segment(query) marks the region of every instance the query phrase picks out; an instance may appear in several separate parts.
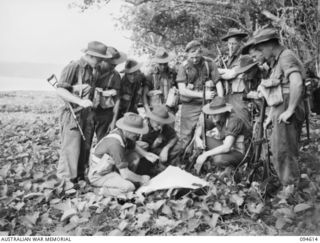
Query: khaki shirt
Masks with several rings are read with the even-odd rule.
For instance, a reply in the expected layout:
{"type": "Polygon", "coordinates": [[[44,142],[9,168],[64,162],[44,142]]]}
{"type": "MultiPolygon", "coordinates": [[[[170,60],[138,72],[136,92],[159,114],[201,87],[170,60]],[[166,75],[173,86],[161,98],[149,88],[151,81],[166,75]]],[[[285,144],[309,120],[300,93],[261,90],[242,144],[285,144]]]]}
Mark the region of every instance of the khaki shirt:
{"type": "MultiPolygon", "coordinates": [[[[178,82],[176,83],[185,83],[187,87],[191,87],[190,89],[197,91],[202,91],[204,85],[206,81],[211,80],[212,80],[214,85],[218,83],[220,79],[220,75],[217,68],[216,64],[214,63],[212,59],[203,57],[199,64],[195,65],[188,61],[183,65],[180,66],[178,72],[176,81],[178,82]],[[209,69],[208,71],[205,62],[207,62],[209,69]]],[[[187,103],[201,104],[202,100],[202,98],[193,98],[187,103]]]]}
{"type": "MultiPolygon", "coordinates": [[[[58,88],[64,88],[77,95],[81,98],[83,98],[83,94],[73,92],[73,85],[82,84],[87,84],[91,86],[92,88],[86,98],[90,99],[91,101],[93,100],[95,84],[95,80],[92,67],[86,62],[84,58],[82,58],[79,60],[70,62],[63,70],[59,81],[57,85],[58,88]]],[[[73,103],[72,106],[76,106],[73,103]]]]}
{"type": "Polygon", "coordinates": [[[289,88],[289,77],[291,73],[295,72],[299,72],[301,75],[303,79],[304,79],[306,75],[304,67],[302,63],[294,53],[290,50],[283,47],[281,47],[276,55],[274,59],[271,63],[270,66],[272,70],[271,71],[270,79],[274,80],[278,79],[283,87],[285,88],[289,88]]]}

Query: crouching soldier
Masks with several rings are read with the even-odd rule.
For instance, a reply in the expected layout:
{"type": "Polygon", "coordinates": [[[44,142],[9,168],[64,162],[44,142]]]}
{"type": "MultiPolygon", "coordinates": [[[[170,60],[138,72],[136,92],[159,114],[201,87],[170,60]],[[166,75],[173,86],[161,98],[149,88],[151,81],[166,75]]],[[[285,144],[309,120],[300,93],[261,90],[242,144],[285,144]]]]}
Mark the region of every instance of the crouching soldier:
{"type": "Polygon", "coordinates": [[[126,156],[128,152],[135,148],[135,142],[140,134],[144,134],[148,133],[148,126],[143,121],[142,117],[132,112],[124,113],[124,117],[120,119],[116,122],[117,129],[114,130],[100,141],[92,151],[90,159],[90,165],[88,177],[91,184],[95,186],[104,188],[104,194],[114,196],[136,190],[133,183],[145,184],[149,181],[150,177],[146,175],[138,175],[129,169],[130,162],[126,156]]]}
{"type": "Polygon", "coordinates": [[[201,137],[202,126],[205,125],[200,122],[195,132],[195,143],[198,148],[203,149],[207,146],[207,151],[204,151],[196,160],[195,168],[199,174],[203,164],[210,158],[212,158],[213,164],[219,167],[224,167],[235,166],[241,162],[244,157],[245,151],[245,141],[250,135],[250,130],[246,128],[244,123],[236,114],[232,112],[232,106],[225,102],[224,98],[219,97],[215,97],[211,103],[204,106],[203,109],[204,114],[209,115],[209,117],[204,119],[206,129],[206,133],[205,134],[207,143],[205,146],[201,137]]]}
{"type": "Polygon", "coordinates": [[[174,115],[167,111],[166,105],[161,105],[159,106],[155,106],[152,111],[149,111],[146,113],[147,121],[149,128],[149,132],[142,136],[141,142],[144,143],[144,148],[148,151],[159,156],[159,164],[152,163],[142,158],[137,166],[137,173],[142,174],[148,174],[153,176],[160,172],[168,166],[172,158],[171,150],[175,145],[177,143],[178,139],[177,135],[175,131],[169,124],[173,123],[175,119],[174,115]]]}

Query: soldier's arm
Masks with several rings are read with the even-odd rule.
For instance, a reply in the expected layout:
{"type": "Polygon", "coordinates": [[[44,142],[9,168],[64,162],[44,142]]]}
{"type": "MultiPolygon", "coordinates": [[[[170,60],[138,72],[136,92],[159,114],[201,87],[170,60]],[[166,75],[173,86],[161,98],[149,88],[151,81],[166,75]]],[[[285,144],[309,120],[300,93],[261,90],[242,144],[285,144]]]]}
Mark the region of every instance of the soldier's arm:
{"type": "Polygon", "coordinates": [[[87,107],[92,106],[92,102],[90,100],[86,99],[82,99],[74,95],[70,92],[72,89],[72,85],[73,81],[76,77],[77,68],[76,67],[73,63],[71,63],[63,69],[59,82],[57,86],[57,90],[56,90],[59,97],[61,97],[64,101],[72,103],[77,104],[83,107],[87,107]]]}
{"type": "Polygon", "coordinates": [[[150,107],[148,101],[147,95],[149,91],[149,87],[147,86],[146,85],[143,89],[143,104],[146,112],[150,112],[150,107]]]}
{"type": "Polygon", "coordinates": [[[178,138],[176,135],[175,137],[168,141],[168,142],[164,147],[163,149],[168,149],[169,150],[175,145],[178,140],[178,138]]]}
{"type": "Polygon", "coordinates": [[[211,76],[212,80],[216,87],[217,93],[219,97],[223,97],[224,96],[224,92],[223,87],[221,80],[221,77],[218,71],[218,69],[215,63],[213,62],[211,62],[211,76]]]}
{"type": "Polygon", "coordinates": [[[144,182],[143,176],[137,174],[131,171],[127,168],[124,168],[119,170],[121,177],[123,177],[123,178],[132,182],[137,182],[143,184],[144,182]]]}
{"type": "Polygon", "coordinates": [[[224,138],[223,144],[213,149],[209,150],[205,152],[204,153],[206,157],[212,156],[216,155],[230,152],[233,145],[235,141],[235,137],[231,135],[227,136],[226,136],[225,140],[224,138]]]}
{"type": "Polygon", "coordinates": [[[178,85],[179,90],[180,94],[191,98],[202,98],[202,92],[191,90],[187,88],[185,83],[179,82],[178,85]]]}
{"type": "Polygon", "coordinates": [[[219,97],[223,97],[224,96],[224,92],[222,83],[220,80],[218,83],[217,81],[216,87],[217,93],[219,97]]]}
{"type": "Polygon", "coordinates": [[[303,92],[303,83],[301,74],[298,72],[294,72],[289,75],[290,86],[290,91],[289,104],[287,110],[288,110],[293,113],[294,113],[295,110],[302,96],[303,92]]]}

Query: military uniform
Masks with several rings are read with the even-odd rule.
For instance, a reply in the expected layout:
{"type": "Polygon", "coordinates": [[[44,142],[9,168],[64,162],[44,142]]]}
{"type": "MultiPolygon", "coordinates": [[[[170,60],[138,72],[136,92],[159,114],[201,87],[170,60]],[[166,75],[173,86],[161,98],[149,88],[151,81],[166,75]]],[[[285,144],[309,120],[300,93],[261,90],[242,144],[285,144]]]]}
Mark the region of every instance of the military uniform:
{"type": "MultiPolygon", "coordinates": [[[[189,61],[180,66],[177,77],[177,83],[181,82],[186,84],[186,87],[193,90],[202,92],[206,81],[212,80],[215,87],[220,78],[217,68],[213,60],[208,58],[203,57],[198,65],[195,65],[190,62],[189,61]]],[[[196,125],[198,120],[201,113],[202,103],[202,98],[184,98],[183,96],[179,96],[182,104],[181,107],[180,138],[179,141],[179,148],[184,149],[187,145],[191,139],[193,131],[196,125]]]]}
{"type": "MultiPolygon", "coordinates": [[[[58,177],[63,178],[74,179],[77,177],[84,177],[85,167],[87,166],[88,162],[91,145],[94,132],[94,111],[90,108],[83,109],[77,114],[78,120],[85,136],[86,141],[83,140],[75,122],[68,107],[64,106],[62,109],[60,116],[61,132],[61,145],[60,158],[58,164],[57,171],[58,177]]],[[[73,92],[73,85],[82,84],[87,84],[91,86],[91,90],[87,96],[90,100],[93,100],[95,84],[95,78],[92,67],[82,58],[80,60],[72,62],[63,69],[57,88],[64,88],[77,95],[83,98],[83,94],[73,92]]],[[[73,104],[73,108],[77,106],[73,104]]]]}
{"type": "Polygon", "coordinates": [[[117,117],[121,118],[125,112],[133,112],[138,114],[137,107],[138,109],[138,105],[142,100],[142,96],[143,88],[146,84],[146,78],[144,74],[139,71],[139,72],[135,78],[135,80],[132,84],[129,80],[128,81],[127,74],[124,75],[121,81],[120,94],[120,103],[119,116],[117,117]]]}
{"type": "MultiPolygon", "coordinates": [[[[95,130],[97,138],[98,142],[99,141],[106,135],[109,128],[109,126],[113,119],[114,114],[113,111],[114,106],[112,106],[104,104],[99,104],[96,110],[96,115],[95,119],[96,121],[95,130]]],[[[99,78],[97,83],[97,87],[101,88],[103,90],[109,90],[113,89],[117,91],[117,95],[112,98],[112,104],[114,105],[119,97],[120,89],[121,77],[119,73],[115,70],[111,70],[109,71],[104,71],[99,78]]],[[[101,102],[105,101],[103,100],[101,96],[100,101],[101,102]]]]}
{"type": "Polygon", "coordinates": [[[301,99],[298,104],[293,115],[290,119],[290,123],[286,124],[282,122],[280,124],[278,121],[279,116],[288,108],[290,95],[289,82],[289,75],[294,72],[300,73],[303,79],[305,76],[305,71],[302,63],[291,50],[285,49],[281,46],[274,60],[271,64],[271,71],[270,80],[278,80],[282,90],[283,98],[283,102],[276,106],[272,106],[270,115],[272,120],[273,128],[272,127],[271,141],[272,161],[275,168],[281,181],[284,185],[298,182],[300,177],[298,163],[299,141],[302,125],[304,121],[305,115],[303,100],[301,99]]]}
{"type": "Polygon", "coordinates": [[[169,68],[164,72],[160,73],[158,69],[156,67],[151,73],[146,76],[146,80],[147,80],[146,84],[149,89],[149,91],[147,95],[149,100],[149,105],[151,106],[165,104],[168,96],[169,91],[171,87],[176,86],[175,79],[176,81],[176,73],[173,69],[169,68]],[[160,91],[158,95],[154,95],[152,94],[154,90],[160,91]]]}

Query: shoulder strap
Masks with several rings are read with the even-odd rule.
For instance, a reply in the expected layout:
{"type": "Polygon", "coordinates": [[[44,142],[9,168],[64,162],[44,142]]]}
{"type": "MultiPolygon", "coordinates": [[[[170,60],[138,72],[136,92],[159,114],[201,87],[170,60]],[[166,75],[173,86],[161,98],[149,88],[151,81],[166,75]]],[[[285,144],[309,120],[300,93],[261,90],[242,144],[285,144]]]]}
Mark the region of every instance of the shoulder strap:
{"type": "Polygon", "coordinates": [[[208,62],[205,60],[204,61],[206,67],[208,79],[210,76],[210,71],[208,62]]]}
{"type": "MultiPolygon", "coordinates": [[[[78,77],[78,84],[82,85],[83,83],[83,76],[85,72],[84,68],[80,65],[79,64],[78,77]]],[[[80,93],[79,94],[80,98],[82,98],[82,89],[80,89],[80,93]]]]}
{"type": "Polygon", "coordinates": [[[108,89],[109,87],[111,82],[113,77],[114,77],[114,73],[115,74],[113,70],[112,73],[109,78],[107,86],[108,89]]]}
{"type": "Polygon", "coordinates": [[[110,133],[112,134],[109,134],[100,140],[97,144],[94,149],[94,151],[96,147],[97,148],[102,142],[104,140],[108,138],[113,138],[117,139],[120,143],[122,147],[126,147],[125,146],[124,142],[122,138],[119,134],[114,133],[110,133]]]}

